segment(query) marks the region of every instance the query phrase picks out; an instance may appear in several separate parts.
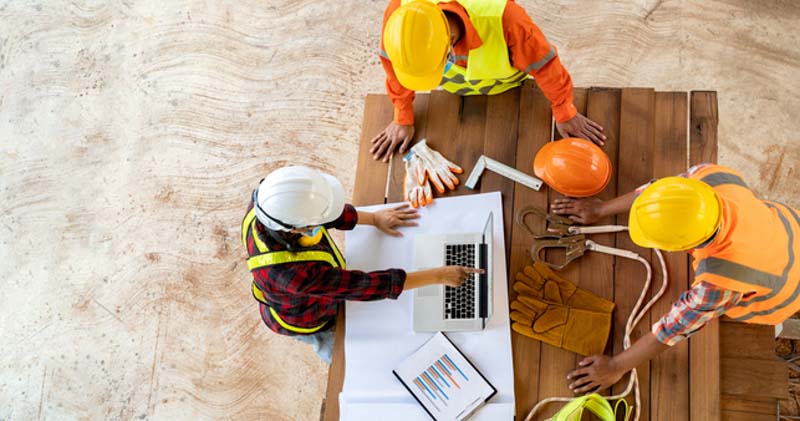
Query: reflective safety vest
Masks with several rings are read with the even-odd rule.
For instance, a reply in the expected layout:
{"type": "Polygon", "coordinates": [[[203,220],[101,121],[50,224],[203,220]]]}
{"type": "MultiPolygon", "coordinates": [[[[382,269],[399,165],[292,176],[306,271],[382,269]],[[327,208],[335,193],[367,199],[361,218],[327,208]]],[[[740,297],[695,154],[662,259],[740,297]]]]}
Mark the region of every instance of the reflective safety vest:
{"type": "MultiPolygon", "coordinates": [[[[255,217],[255,209],[251,209],[244,218],[242,225],[242,242],[247,250],[247,237],[249,232],[258,251],[247,259],[247,265],[251,273],[255,270],[278,264],[297,262],[318,261],[327,263],[336,268],[345,268],[345,262],[339,250],[325,228],[321,227],[322,235],[332,250],[332,253],[320,250],[284,251],[270,251],[267,246],[259,236],[255,226],[257,221],[255,217]]],[[[323,328],[327,322],[315,327],[307,328],[293,326],[283,320],[270,305],[263,292],[253,279],[252,286],[252,292],[255,299],[269,308],[270,314],[277,323],[286,330],[302,334],[312,334],[323,328]]]]}
{"type": "Polygon", "coordinates": [[[706,281],[722,288],[747,294],[752,293],[726,312],[727,316],[742,322],[775,325],[779,324],[800,310],[800,265],[797,260],[800,256],[800,212],[783,204],[758,199],[736,171],[717,165],[711,165],[700,169],[690,176],[710,185],[720,197],[722,204],[722,222],[716,237],[706,246],[689,251],[694,259],[695,282],[706,281]]]}
{"type": "MultiPolygon", "coordinates": [[[[459,95],[489,95],[498,94],[521,85],[529,75],[511,66],[508,49],[505,39],[503,27],[503,14],[508,0],[455,0],[459,4],[465,8],[473,25],[482,41],[481,47],[469,51],[468,56],[458,56],[451,58],[455,61],[467,60],[467,68],[459,66],[454,63],[448,63],[446,70],[440,85],[444,90],[459,95]]],[[[554,57],[554,49],[547,56],[540,61],[542,67],[554,57]]],[[[449,2],[454,0],[437,0],[436,3],[449,2]]],[[[406,4],[414,0],[403,0],[401,4],[406,4]]]]}

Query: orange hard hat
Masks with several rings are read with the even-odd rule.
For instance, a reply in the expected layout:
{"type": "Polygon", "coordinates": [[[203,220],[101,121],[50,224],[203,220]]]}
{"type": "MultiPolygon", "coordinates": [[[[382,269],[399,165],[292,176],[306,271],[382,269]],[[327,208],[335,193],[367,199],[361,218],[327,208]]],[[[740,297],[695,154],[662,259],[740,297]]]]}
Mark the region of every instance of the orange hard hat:
{"type": "Polygon", "coordinates": [[[561,140],[548,143],[539,150],[534,159],[534,173],[553,189],[566,196],[575,197],[588,197],[600,193],[607,185],[611,177],[612,170],[609,158],[598,146],[588,140],[576,138],[566,138],[561,140]]]}

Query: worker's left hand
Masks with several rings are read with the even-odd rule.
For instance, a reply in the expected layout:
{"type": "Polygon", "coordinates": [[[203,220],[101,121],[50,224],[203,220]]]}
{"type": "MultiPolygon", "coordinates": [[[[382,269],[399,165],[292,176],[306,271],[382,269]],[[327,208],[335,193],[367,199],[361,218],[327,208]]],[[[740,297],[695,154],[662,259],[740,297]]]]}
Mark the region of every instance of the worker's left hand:
{"type": "Polygon", "coordinates": [[[586,139],[591,141],[603,147],[606,137],[603,133],[603,127],[579,113],[577,113],[573,118],[561,123],[556,123],[556,127],[563,138],[574,137],[586,139]]]}
{"type": "Polygon", "coordinates": [[[567,379],[570,382],[569,387],[573,393],[580,395],[605,389],[617,383],[625,373],[616,364],[614,358],[602,355],[593,355],[585,358],[579,362],[580,367],[568,374],[567,379]]]}
{"type": "Polygon", "coordinates": [[[402,233],[394,228],[401,227],[418,226],[418,224],[412,220],[420,218],[420,216],[415,209],[410,208],[408,204],[404,204],[394,208],[381,210],[374,213],[374,224],[376,228],[389,235],[397,237],[402,237],[402,233]]]}

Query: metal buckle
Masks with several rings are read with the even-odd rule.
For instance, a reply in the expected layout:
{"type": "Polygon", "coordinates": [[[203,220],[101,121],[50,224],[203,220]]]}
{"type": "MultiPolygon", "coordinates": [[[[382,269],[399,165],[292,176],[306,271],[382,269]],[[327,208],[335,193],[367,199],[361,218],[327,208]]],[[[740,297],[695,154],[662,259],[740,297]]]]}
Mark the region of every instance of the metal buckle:
{"type": "Polygon", "coordinates": [[[524,227],[535,238],[529,251],[531,257],[534,261],[542,263],[556,270],[561,270],[574,260],[582,256],[586,250],[586,237],[582,234],[574,234],[570,233],[570,228],[574,222],[567,218],[548,213],[540,208],[532,207],[528,207],[521,210],[516,216],[516,222],[524,227]],[[549,248],[564,248],[566,256],[564,263],[560,265],[546,261],[546,259],[542,257],[541,252],[549,248]],[[530,214],[535,214],[545,219],[547,223],[546,228],[546,232],[537,234],[531,228],[525,221],[525,217],[530,214]]]}

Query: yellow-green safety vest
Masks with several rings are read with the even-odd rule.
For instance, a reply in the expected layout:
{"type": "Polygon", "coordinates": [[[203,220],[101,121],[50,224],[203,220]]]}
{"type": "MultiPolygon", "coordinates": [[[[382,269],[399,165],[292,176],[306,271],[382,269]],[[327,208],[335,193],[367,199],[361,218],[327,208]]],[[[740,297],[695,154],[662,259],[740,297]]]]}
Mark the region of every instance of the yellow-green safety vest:
{"type": "Polygon", "coordinates": [[[584,410],[587,410],[603,421],[616,421],[619,413],[624,415],[623,420],[626,421],[630,418],[631,409],[625,399],[619,399],[616,403],[613,409],[608,401],[596,392],[588,395],[583,396],[573,399],[552,417],[550,421],[578,421],[582,420],[584,410]]]}
{"type": "MultiPolygon", "coordinates": [[[[465,8],[473,25],[482,41],[481,47],[469,51],[468,57],[456,56],[455,61],[467,60],[467,68],[451,63],[444,75],[440,85],[444,90],[461,96],[472,95],[492,95],[501,93],[521,85],[528,75],[512,66],[510,61],[508,49],[504,36],[503,23],[503,14],[508,0],[436,0],[435,3],[439,3],[455,1],[465,8]]],[[[401,4],[405,4],[415,0],[403,0],[401,4]]]]}
{"type": "MultiPolygon", "coordinates": [[[[255,227],[256,221],[254,207],[246,215],[242,224],[242,242],[247,251],[247,236],[249,231],[259,254],[251,255],[247,260],[248,270],[252,271],[274,265],[295,262],[319,261],[327,263],[336,268],[345,268],[345,262],[339,250],[325,228],[321,227],[322,234],[332,249],[332,253],[319,250],[306,250],[294,252],[290,251],[270,251],[267,246],[257,234],[255,227]]],[[[252,292],[255,299],[268,307],[272,316],[279,325],[285,329],[296,333],[307,334],[315,333],[324,327],[327,322],[313,328],[304,328],[293,326],[284,321],[273,308],[269,306],[262,292],[253,279],[252,286],[252,292]]]]}

